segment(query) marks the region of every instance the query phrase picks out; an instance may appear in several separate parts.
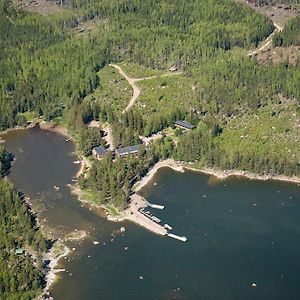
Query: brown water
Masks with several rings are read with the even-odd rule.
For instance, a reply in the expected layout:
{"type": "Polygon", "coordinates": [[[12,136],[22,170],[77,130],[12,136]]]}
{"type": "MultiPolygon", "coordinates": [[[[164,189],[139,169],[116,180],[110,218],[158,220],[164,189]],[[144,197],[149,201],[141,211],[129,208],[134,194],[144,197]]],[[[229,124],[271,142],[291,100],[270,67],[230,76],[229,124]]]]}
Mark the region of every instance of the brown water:
{"type": "Polygon", "coordinates": [[[40,219],[59,237],[76,229],[87,231],[88,237],[82,242],[68,242],[71,248],[75,247],[68,259],[62,261],[61,266],[67,270],[53,287],[52,292],[55,299],[70,300],[101,299],[123,300],[142,299],[283,299],[291,300],[300,298],[300,189],[298,185],[279,182],[261,182],[235,178],[212,185],[207,176],[191,172],[178,173],[166,168],[160,170],[155,178],[141,193],[151,202],[166,205],[165,211],[151,211],[174,228],[175,233],[186,235],[189,240],[185,243],[165,237],[157,236],[139,227],[129,223],[111,223],[100,217],[98,213],[82,206],[70,192],[66,185],[72,182],[72,178],[79,166],[73,163],[77,159],[72,153],[75,147],[62,136],[35,128],[27,131],[15,131],[6,135],[6,147],[16,155],[10,178],[17,188],[30,196],[35,207],[40,209],[40,219]],[[122,226],[126,226],[126,231],[124,236],[116,232],[122,226]],[[92,241],[99,241],[100,245],[94,245],[92,241]],[[255,281],[257,288],[250,287],[255,281]],[[61,187],[57,192],[54,185],[61,187]]]}

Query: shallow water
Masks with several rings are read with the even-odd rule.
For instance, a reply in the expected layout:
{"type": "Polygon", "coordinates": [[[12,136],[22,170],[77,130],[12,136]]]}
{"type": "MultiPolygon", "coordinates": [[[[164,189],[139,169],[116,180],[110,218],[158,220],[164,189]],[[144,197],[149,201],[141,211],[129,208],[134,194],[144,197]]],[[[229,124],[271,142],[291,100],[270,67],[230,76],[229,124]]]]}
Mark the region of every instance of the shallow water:
{"type": "Polygon", "coordinates": [[[7,149],[15,153],[16,159],[9,177],[17,188],[30,196],[34,207],[41,211],[39,216],[43,225],[48,226],[55,236],[60,237],[74,230],[85,230],[89,236],[82,242],[68,242],[69,247],[76,248],[67,259],[61,262],[61,266],[68,271],[60,274],[60,280],[52,287],[52,293],[55,299],[116,299],[120,300],[145,299],[285,299],[299,299],[300,291],[300,279],[299,275],[300,263],[300,187],[296,184],[291,184],[280,182],[263,182],[234,178],[217,183],[209,181],[209,176],[191,172],[177,173],[167,168],[161,169],[151,183],[141,193],[151,202],[166,205],[165,211],[151,210],[155,215],[173,227],[173,232],[188,238],[186,243],[152,234],[144,229],[129,223],[111,223],[100,217],[98,213],[82,206],[70,192],[66,185],[72,182],[72,177],[80,167],[72,162],[78,159],[72,155],[75,146],[60,135],[35,128],[27,131],[14,131],[5,136],[7,149]],[[126,226],[126,231],[122,236],[117,230],[122,226],[126,226]],[[94,245],[92,241],[99,241],[100,245],[94,245]],[[257,288],[251,287],[252,283],[257,283],[257,288]],[[58,192],[52,187],[59,186],[58,192]]]}

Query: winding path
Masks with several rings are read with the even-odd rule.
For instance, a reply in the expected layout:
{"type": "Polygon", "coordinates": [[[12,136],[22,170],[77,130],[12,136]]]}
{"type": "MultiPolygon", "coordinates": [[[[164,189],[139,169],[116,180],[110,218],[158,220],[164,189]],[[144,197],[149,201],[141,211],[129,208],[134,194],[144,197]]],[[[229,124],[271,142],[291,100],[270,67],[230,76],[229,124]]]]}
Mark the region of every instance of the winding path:
{"type": "Polygon", "coordinates": [[[133,89],[133,94],[127,106],[123,111],[123,113],[127,112],[135,103],[141,92],[140,88],[136,85],[136,82],[158,78],[165,77],[173,76],[182,74],[184,72],[176,72],[170,73],[154,76],[145,77],[139,78],[132,78],[127,75],[120,66],[119,66],[115,64],[109,64],[109,66],[116,68],[121,75],[126,79],[133,89]]]}
{"type": "Polygon", "coordinates": [[[281,32],[283,29],[283,27],[274,22],[273,23],[275,29],[267,38],[264,43],[260,48],[253,50],[252,50],[246,54],[249,56],[252,56],[257,54],[263,51],[272,43],[272,39],[273,35],[277,32],[281,32]]]}

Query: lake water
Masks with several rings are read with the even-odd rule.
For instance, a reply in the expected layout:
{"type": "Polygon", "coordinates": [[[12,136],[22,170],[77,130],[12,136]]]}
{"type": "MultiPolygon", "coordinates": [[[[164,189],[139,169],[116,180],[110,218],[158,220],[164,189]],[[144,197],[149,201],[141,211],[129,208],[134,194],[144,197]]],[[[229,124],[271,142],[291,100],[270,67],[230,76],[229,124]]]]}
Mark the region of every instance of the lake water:
{"type": "Polygon", "coordinates": [[[67,269],[53,286],[51,292],[55,299],[69,300],[102,299],[114,300],[193,299],[262,299],[295,300],[300,298],[300,187],[296,184],[291,184],[280,182],[264,182],[235,178],[217,182],[205,175],[191,172],[177,173],[167,168],[161,169],[151,183],[141,193],[151,202],[165,205],[165,211],[150,210],[158,217],[173,227],[173,232],[188,237],[187,243],[155,235],[131,223],[112,223],[101,217],[99,212],[85,207],[71,195],[68,186],[79,167],[73,163],[77,158],[73,156],[74,145],[61,135],[35,128],[27,131],[13,131],[5,136],[7,149],[15,154],[16,159],[9,177],[16,187],[30,196],[34,208],[38,210],[41,224],[49,229],[55,237],[61,237],[75,230],[85,230],[89,236],[82,242],[68,242],[68,246],[75,249],[67,259],[61,261],[60,267],[67,269]],[[120,234],[118,230],[121,226],[125,226],[127,232],[120,234]],[[99,245],[94,245],[92,241],[99,241],[99,245]],[[55,190],[53,186],[58,186],[60,190],[55,190]],[[258,287],[251,287],[254,282],[258,287]]]}

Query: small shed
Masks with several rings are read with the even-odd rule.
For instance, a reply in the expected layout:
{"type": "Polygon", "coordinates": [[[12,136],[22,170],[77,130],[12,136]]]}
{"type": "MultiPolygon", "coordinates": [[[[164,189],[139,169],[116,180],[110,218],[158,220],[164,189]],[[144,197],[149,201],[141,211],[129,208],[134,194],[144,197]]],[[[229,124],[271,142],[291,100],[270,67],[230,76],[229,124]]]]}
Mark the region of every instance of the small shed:
{"type": "Polygon", "coordinates": [[[18,255],[24,255],[25,254],[25,250],[22,248],[18,248],[15,250],[15,254],[18,255]]]}
{"type": "Polygon", "coordinates": [[[93,157],[98,160],[99,160],[103,159],[107,152],[106,151],[103,147],[100,146],[98,147],[93,148],[92,153],[93,157]]]}
{"type": "Polygon", "coordinates": [[[130,154],[136,154],[134,155],[138,154],[139,151],[142,146],[143,148],[143,145],[139,144],[140,145],[135,145],[127,147],[116,149],[116,151],[115,152],[117,156],[122,158],[125,157],[130,154]]]}
{"type": "Polygon", "coordinates": [[[195,128],[196,128],[196,126],[185,121],[181,120],[177,120],[176,122],[175,120],[175,126],[176,126],[183,129],[187,130],[191,130],[195,128]]]}

